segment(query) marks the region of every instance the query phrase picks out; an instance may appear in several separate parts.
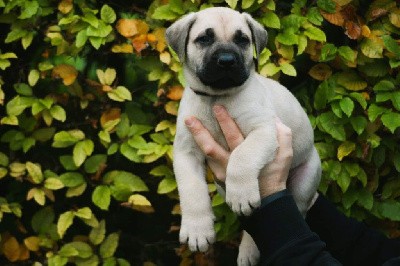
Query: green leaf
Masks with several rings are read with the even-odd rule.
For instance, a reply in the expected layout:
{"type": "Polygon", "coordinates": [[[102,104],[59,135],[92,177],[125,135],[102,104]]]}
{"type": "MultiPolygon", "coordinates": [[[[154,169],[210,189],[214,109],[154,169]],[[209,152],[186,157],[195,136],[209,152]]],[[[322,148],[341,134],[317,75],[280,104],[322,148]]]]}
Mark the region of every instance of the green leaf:
{"type": "Polygon", "coordinates": [[[345,141],[346,140],[346,136],[345,131],[343,126],[335,115],[331,112],[327,112],[322,114],[319,116],[319,122],[324,131],[331,135],[334,138],[341,141],[345,141]]]}
{"type": "Polygon", "coordinates": [[[64,184],[62,182],[59,178],[51,177],[49,178],[47,178],[44,183],[44,187],[51,190],[57,190],[63,188],[64,188],[64,184]]]}
{"type": "Polygon", "coordinates": [[[21,38],[21,42],[24,49],[26,50],[31,44],[33,40],[34,34],[37,32],[33,32],[31,31],[21,38]]]}
{"type": "Polygon", "coordinates": [[[14,28],[13,30],[9,32],[4,42],[6,43],[10,43],[19,39],[23,37],[28,34],[28,31],[25,30],[20,28],[14,28]]]}
{"type": "Polygon", "coordinates": [[[78,255],[80,253],[69,243],[63,246],[62,246],[58,253],[58,255],[65,257],[73,257],[78,255]]]}
{"type": "Polygon", "coordinates": [[[394,83],[388,80],[380,80],[373,88],[373,89],[375,92],[386,91],[391,91],[395,89],[395,87],[394,83]]]}
{"type": "Polygon", "coordinates": [[[107,160],[107,156],[103,154],[97,154],[99,155],[94,155],[88,158],[85,162],[84,166],[85,172],[93,174],[97,172],[100,168],[105,166],[107,160]]]}
{"type": "Polygon", "coordinates": [[[349,46],[342,46],[338,48],[338,53],[340,57],[346,61],[351,62],[355,62],[357,58],[357,51],[352,50],[349,46]]]}
{"type": "Polygon", "coordinates": [[[92,140],[86,139],[75,144],[73,151],[73,159],[76,166],[81,166],[86,159],[87,157],[91,155],[94,149],[94,144],[92,140]]]}
{"type": "Polygon", "coordinates": [[[91,219],[93,216],[93,214],[90,208],[86,207],[85,207],[78,209],[74,214],[75,216],[83,219],[91,219]]]}
{"type": "Polygon", "coordinates": [[[364,110],[365,110],[367,106],[367,102],[365,98],[363,97],[361,93],[353,92],[349,94],[349,96],[358,102],[364,110]]]}
{"type": "Polygon", "coordinates": [[[312,26],[309,26],[304,32],[304,34],[312,40],[315,40],[321,42],[326,42],[326,36],[324,32],[320,29],[316,27],[312,26]]]}
{"type": "Polygon", "coordinates": [[[335,13],[336,9],[336,3],[334,1],[330,0],[317,0],[317,6],[321,9],[329,13],[335,13]]]}
{"type": "Polygon", "coordinates": [[[32,180],[35,184],[40,184],[43,180],[44,179],[42,171],[40,165],[38,164],[33,163],[28,161],[26,164],[26,168],[32,180]]]}
{"type": "Polygon", "coordinates": [[[230,8],[235,9],[237,5],[238,1],[239,0],[225,0],[225,1],[228,5],[230,8]]]}
{"type": "Polygon", "coordinates": [[[160,165],[154,168],[150,171],[150,174],[154,176],[172,177],[173,177],[173,173],[171,169],[168,166],[164,165],[160,165]]]}
{"type": "Polygon", "coordinates": [[[349,173],[344,169],[342,169],[342,170],[338,176],[337,177],[336,181],[339,186],[341,189],[344,194],[348,189],[351,182],[351,179],[349,173]]]}
{"type": "Polygon", "coordinates": [[[119,234],[117,233],[113,233],[109,235],[108,235],[100,247],[100,255],[103,259],[112,257],[114,254],[117,248],[119,240],[119,234]]]}
{"type": "MultiPolygon", "coordinates": [[[[90,24],[89,28],[90,27],[91,27],[95,29],[99,27],[99,21],[97,17],[91,12],[86,12],[83,17],[81,17],[82,20],[90,24]]],[[[96,35],[91,35],[94,36],[98,36],[96,35]]]]}
{"type": "Polygon", "coordinates": [[[387,50],[392,53],[398,58],[400,57],[400,47],[398,43],[389,35],[385,35],[381,37],[387,50]]]}
{"type": "Polygon", "coordinates": [[[103,221],[100,221],[98,226],[93,228],[92,229],[89,235],[89,238],[92,244],[97,245],[99,245],[105,238],[106,229],[106,225],[105,220],[101,220],[103,221]]]}
{"type": "Polygon", "coordinates": [[[170,178],[166,177],[168,178],[164,178],[159,184],[157,191],[158,194],[164,194],[169,193],[173,191],[177,188],[177,184],[175,179],[174,178],[170,178]]]}
{"type": "Polygon", "coordinates": [[[115,22],[116,18],[116,14],[114,10],[109,6],[106,3],[101,9],[100,13],[101,15],[101,19],[105,22],[110,24],[115,22]]]}
{"type": "Polygon", "coordinates": [[[357,191],[357,201],[358,205],[363,207],[367,210],[371,210],[373,206],[374,200],[373,194],[369,191],[365,189],[360,189],[362,190],[357,191]]]}
{"type": "Polygon", "coordinates": [[[113,100],[115,101],[122,102],[128,100],[128,101],[132,100],[132,96],[130,91],[125,87],[121,86],[119,86],[115,89],[114,89],[107,93],[108,97],[113,100]]]}
{"type": "Polygon", "coordinates": [[[399,202],[395,200],[388,200],[379,204],[378,207],[379,213],[385,218],[387,218],[393,221],[400,221],[400,202],[399,202]]]}
{"type": "Polygon", "coordinates": [[[85,134],[80,130],[72,130],[68,131],[63,131],[59,132],[54,135],[54,141],[52,145],[52,147],[61,148],[68,147],[73,145],[79,141],[85,138],[85,134]]]}
{"type": "Polygon", "coordinates": [[[20,15],[18,18],[21,19],[26,19],[31,17],[37,13],[39,8],[39,5],[37,1],[25,1],[24,6],[20,15]]]}
{"type": "Polygon", "coordinates": [[[260,18],[259,22],[265,26],[271,28],[279,29],[281,26],[280,20],[277,14],[276,13],[269,10],[268,10],[264,13],[263,17],[260,18]]]}
{"type": "Polygon", "coordinates": [[[69,227],[72,225],[75,214],[71,211],[67,211],[67,212],[61,214],[58,220],[57,225],[57,231],[58,235],[62,238],[69,227]]]}
{"type": "Polygon", "coordinates": [[[126,157],[128,159],[134,162],[138,163],[142,162],[143,158],[138,154],[138,150],[134,148],[133,148],[127,143],[123,143],[120,147],[120,151],[122,155],[126,157]]]}
{"type": "Polygon", "coordinates": [[[338,157],[339,161],[342,161],[342,159],[350,154],[354,151],[356,147],[355,143],[348,141],[346,141],[342,143],[338,148],[337,155],[337,159],[338,157]]]}
{"type": "Polygon", "coordinates": [[[84,46],[87,41],[88,37],[86,33],[86,29],[82,29],[84,30],[79,31],[77,35],[76,34],[75,46],[79,48],[84,46]]]}
{"type": "Polygon", "coordinates": [[[368,109],[368,117],[371,122],[374,122],[378,116],[382,115],[382,114],[390,112],[389,111],[389,109],[382,107],[379,106],[375,104],[371,104],[369,108],[368,109]]]}
{"type": "Polygon", "coordinates": [[[92,199],[93,203],[101,209],[104,210],[108,210],[108,208],[110,204],[111,196],[111,192],[108,186],[102,185],[98,186],[97,186],[93,192],[92,197],[92,199]]]}
{"type": "Polygon", "coordinates": [[[37,233],[39,234],[43,234],[47,233],[50,227],[53,223],[55,219],[55,215],[53,209],[49,206],[50,207],[45,207],[36,212],[33,216],[31,222],[32,229],[37,233]]]}
{"type": "Polygon", "coordinates": [[[61,174],[59,177],[59,178],[66,187],[76,187],[86,182],[85,181],[83,175],[77,172],[66,172],[68,173],[61,174]]]}
{"type": "Polygon", "coordinates": [[[177,14],[171,10],[169,5],[164,5],[155,9],[154,12],[151,17],[154,19],[161,20],[173,20],[179,17],[179,14],[177,14]]]}
{"type": "Polygon", "coordinates": [[[353,128],[357,133],[359,135],[361,135],[364,131],[367,125],[367,121],[368,122],[366,118],[362,116],[357,116],[355,117],[350,117],[350,122],[353,128]]]}
{"type": "Polygon", "coordinates": [[[212,199],[212,207],[215,207],[223,204],[224,202],[225,204],[225,201],[223,197],[218,193],[219,194],[214,195],[214,197],[212,199]]]}
{"type": "Polygon", "coordinates": [[[32,96],[33,94],[32,88],[26,84],[24,83],[16,83],[18,84],[14,84],[14,88],[18,94],[26,96],[32,96]]]}
{"type": "Polygon", "coordinates": [[[289,63],[285,63],[281,65],[280,66],[280,67],[283,73],[290,76],[296,76],[297,74],[296,70],[293,65],[292,65],[289,63]]]}
{"type": "Polygon", "coordinates": [[[337,49],[335,45],[330,43],[325,43],[327,44],[324,44],[321,50],[320,61],[321,62],[325,62],[330,61],[334,59],[335,59],[337,53],[337,49]]]}
{"type": "Polygon", "coordinates": [[[279,33],[276,37],[276,40],[281,43],[285,45],[297,45],[299,41],[299,36],[293,32],[293,31],[290,27],[289,29],[285,29],[283,33],[279,33]]]}
{"type": "Polygon", "coordinates": [[[350,117],[354,109],[354,103],[350,98],[346,97],[345,97],[339,101],[340,107],[343,112],[349,117],[350,117]]]}
{"type": "Polygon", "coordinates": [[[55,105],[51,107],[50,112],[51,116],[55,119],[59,121],[64,122],[66,119],[66,113],[64,109],[60,106],[59,105],[55,105]]]}
{"type": "Polygon", "coordinates": [[[112,171],[107,173],[104,177],[104,183],[108,184],[112,183],[117,186],[123,186],[127,187],[130,191],[131,192],[137,192],[148,191],[148,188],[144,182],[137,176],[125,171],[112,171]]]}
{"type": "Polygon", "coordinates": [[[30,86],[35,86],[40,77],[40,72],[38,70],[34,69],[30,71],[28,77],[28,82],[30,86]]]}
{"type": "Polygon", "coordinates": [[[60,162],[64,168],[68,171],[73,171],[79,168],[79,167],[75,165],[72,155],[63,155],[59,157],[60,162]]]}
{"type": "Polygon", "coordinates": [[[34,101],[34,99],[29,97],[23,97],[18,95],[12,99],[8,102],[6,106],[7,114],[10,116],[19,116],[24,110],[32,105],[34,101]]]}
{"type": "Polygon", "coordinates": [[[383,124],[386,127],[394,134],[395,130],[399,127],[400,127],[400,114],[398,113],[391,112],[382,115],[381,118],[383,124]]]}
{"type": "Polygon", "coordinates": [[[375,59],[379,58],[383,58],[383,54],[382,56],[383,50],[383,44],[375,40],[373,40],[369,38],[364,38],[362,42],[361,43],[361,50],[364,55],[370,58],[375,58],[375,59]]]}
{"type": "Polygon", "coordinates": [[[242,9],[247,9],[249,8],[254,4],[255,0],[242,0],[242,9]]]}

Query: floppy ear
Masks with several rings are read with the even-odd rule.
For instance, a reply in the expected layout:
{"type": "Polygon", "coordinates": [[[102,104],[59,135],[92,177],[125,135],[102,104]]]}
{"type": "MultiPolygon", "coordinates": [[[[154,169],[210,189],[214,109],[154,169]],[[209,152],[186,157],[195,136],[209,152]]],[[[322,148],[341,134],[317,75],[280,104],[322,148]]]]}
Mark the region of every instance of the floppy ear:
{"type": "Polygon", "coordinates": [[[185,61],[186,52],[186,48],[188,41],[189,34],[190,30],[196,19],[196,13],[190,13],[177,21],[167,28],[166,33],[166,38],[167,42],[171,47],[177,54],[181,62],[185,61]]]}
{"type": "Polygon", "coordinates": [[[257,60],[262,50],[266,47],[267,43],[268,36],[267,32],[262,25],[252,18],[249,14],[245,13],[243,13],[247,23],[250,28],[252,35],[254,46],[255,44],[257,60]]]}

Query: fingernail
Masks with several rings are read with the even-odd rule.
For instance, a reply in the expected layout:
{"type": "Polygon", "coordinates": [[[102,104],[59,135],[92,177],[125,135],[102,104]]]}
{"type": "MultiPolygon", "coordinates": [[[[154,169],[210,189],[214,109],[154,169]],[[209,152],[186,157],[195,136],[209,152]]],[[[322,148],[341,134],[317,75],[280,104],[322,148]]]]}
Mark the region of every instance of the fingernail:
{"type": "Polygon", "coordinates": [[[223,111],[224,107],[220,105],[215,105],[213,108],[214,113],[217,114],[221,113],[223,111]]]}
{"type": "Polygon", "coordinates": [[[185,119],[185,122],[186,126],[191,127],[194,125],[195,121],[196,120],[192,117],[188,117],[190,118],[185,119]]]}

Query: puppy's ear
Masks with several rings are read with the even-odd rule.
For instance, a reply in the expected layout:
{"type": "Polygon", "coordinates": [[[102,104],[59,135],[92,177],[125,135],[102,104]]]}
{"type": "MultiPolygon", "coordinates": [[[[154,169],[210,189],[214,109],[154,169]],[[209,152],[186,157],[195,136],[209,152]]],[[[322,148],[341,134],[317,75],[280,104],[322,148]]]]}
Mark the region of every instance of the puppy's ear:
{"type": "Polygon", "coordinates": [[[252,35],[253,42],[255,45],[257,58],[257,60],[262,50],[266,47],[267,43],[268,36],[267,32],[262,25],[252,18],[249,14],[245,13],[242,14],[245,18],[247,23],[250,28],[252,35]]]}
{"type": "Polygon", "coordinates": [[[190,13],[177,21],[167,28],[166,33],[166,38],[167,42],[171,47],[177,54],[181,62],[183,63],[185,59],[186,53],[186,47],[188,42],[189,34],[190,30],[196,19],[196,13],[190,13]]]}

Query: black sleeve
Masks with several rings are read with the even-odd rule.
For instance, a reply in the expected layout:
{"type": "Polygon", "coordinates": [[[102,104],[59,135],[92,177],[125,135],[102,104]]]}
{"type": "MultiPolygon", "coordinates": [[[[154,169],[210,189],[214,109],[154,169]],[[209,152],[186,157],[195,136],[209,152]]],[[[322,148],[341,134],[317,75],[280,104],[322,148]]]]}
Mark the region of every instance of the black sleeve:
{"type": "Polygon", "coordinates": [[[336,209],[334,205],[321,195],[320,195],[315,203],[308,213],[306,220],[312,230],[327,244],[327,248],[335,258],[345,265],[381,265],[392,258],[400,256],[400,239],[389,239],[384,235],[378,231],[370,228],[364,224],[346,216],[336,209]]]}
{"type": "Polygon", "coordinates": [[[317,235],[311,231],[298,210],[293,197],[285,190],[263,199],[261,207],[253,213],[253,215],[243,221],[244,229],[252,236],[260,250],[261,256],[261,265],[321,265],[325,266],[334,265],[342,265],[332,257],[326,250],[325,243],[321,241],[317,235]]]}

